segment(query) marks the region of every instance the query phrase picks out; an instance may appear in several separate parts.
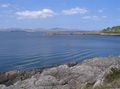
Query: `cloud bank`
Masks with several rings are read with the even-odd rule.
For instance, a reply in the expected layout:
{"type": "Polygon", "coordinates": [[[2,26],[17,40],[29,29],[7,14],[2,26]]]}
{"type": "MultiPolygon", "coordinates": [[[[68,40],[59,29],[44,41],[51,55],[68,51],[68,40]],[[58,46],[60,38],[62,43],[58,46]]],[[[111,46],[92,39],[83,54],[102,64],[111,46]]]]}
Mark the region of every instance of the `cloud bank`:
{"type": "Polygon", "coordinates": [[[49,9],[41,9],[43,10],[33,11],[28,11],[30,10],[16,12],[15,14],[21,18],[43,18],[52,17],[56,14],[55,13],[53,10],[49,9]]]}
{"type": "Polygon", "coordinates": [[[107,16],[86,16],[82,17],[82,19],[89,20],[97,20],[97,21],[107,18],[107,16]]]}
{"type": "Polygon", "coordinates": [[[73,8],[65,10],[62,11],[63,14],[68,15],[80,14],[84,14],[88,12],[88,10],[84,8],[76,7],[77,8],[73,8]]]}

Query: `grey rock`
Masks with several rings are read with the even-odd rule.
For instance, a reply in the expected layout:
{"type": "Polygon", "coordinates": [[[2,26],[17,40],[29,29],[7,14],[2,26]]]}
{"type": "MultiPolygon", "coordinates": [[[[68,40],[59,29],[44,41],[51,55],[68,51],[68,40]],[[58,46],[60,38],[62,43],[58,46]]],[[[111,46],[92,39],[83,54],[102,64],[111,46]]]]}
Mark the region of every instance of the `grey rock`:
{"type": "Polygon", "coordinates": [[[67,62],[68,67],[72,67],[78,64],[77,63],[76,61],[72,61],[68,63],[67,62]]]}
{"type": "Polygon", "coordinates": [[[0,89],[4,89],[6,86],[4,85],[0,85],[0,89]]]}
{"type": "Polygon", "coordinates": [[[58,84],[58,82],[55,77],[48,75],[46,76],[41,76],[35,83],[36,86],[53,86],[58,84]]]}
{"type": "Polygon", "coordinates": [[[94,89],[97,86],[102,85],[103,82],[105,77],[110,71],[111,67],[119,68],[120,70],[120,57],[103,57],[99,58],[95,58],[88,60],[83,61],[81,64],[79,64],[72,66],[69,67],[68,65],[59,65],[61,66],[45,69],[44,69],[42,73],[38,73],[32,76],[32,77],[25,80],[19,81],[17,82],[13,85],[7,87],[4,85],[0,85],[0,89],[79,89],[79,87],[88,83],[93,84],[94,82],[94,89]]]}

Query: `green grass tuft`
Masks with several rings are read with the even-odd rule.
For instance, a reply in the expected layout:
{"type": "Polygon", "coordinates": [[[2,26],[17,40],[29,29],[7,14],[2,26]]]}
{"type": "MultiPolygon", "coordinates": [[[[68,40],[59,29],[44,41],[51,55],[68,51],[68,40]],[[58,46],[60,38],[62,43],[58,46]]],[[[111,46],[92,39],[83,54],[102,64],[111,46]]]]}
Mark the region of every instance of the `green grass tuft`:
{"type": "Polygon", "coordinates": [[[107,82],[113,82],[115,80],[120,79],[120,70],[116,68],[111,68],[111,71],[106,77],[107,82]]]}

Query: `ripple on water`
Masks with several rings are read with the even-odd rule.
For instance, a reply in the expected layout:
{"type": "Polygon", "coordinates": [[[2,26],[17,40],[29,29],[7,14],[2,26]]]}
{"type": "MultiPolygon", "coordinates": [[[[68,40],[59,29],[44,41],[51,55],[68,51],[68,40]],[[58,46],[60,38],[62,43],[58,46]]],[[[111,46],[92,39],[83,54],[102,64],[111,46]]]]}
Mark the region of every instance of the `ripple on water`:
{"type": "Polygon", "coordinates": [[[92,50],[80,50],[82,51],[71,52],[62,54],[62,55],[53,56],[53,55],[41,58],[42,57],[35,59],[33,59],[21,62],[17,64],[14,64],[14,67],[18,69],[25,68],[29,67],[29,68],[35,65],[36,66],[41,66],[39,67],[46,65],[60,64],[63,63],[74,60],[77,61],[90,57],[92,57],[94,55],[92,50]]]}

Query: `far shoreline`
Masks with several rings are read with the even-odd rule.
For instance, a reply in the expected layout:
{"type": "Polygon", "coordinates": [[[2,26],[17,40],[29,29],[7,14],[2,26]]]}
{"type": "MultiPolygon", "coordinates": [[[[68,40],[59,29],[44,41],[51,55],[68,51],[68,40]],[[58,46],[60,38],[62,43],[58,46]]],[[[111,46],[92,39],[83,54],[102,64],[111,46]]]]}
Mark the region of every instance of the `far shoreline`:
{"type": "Polygon", "coordinates": [[[17,33],[15,32],[20,33],[41,33],[41,35],[45,36],[43,35],[48,36],[46,35],[50,36],[49,35],[51,36],[58,35],[98,35],[105,36],[103,35],[108,36],[120,36],[120,33],[115,32],[117,33],[109,32],[95,31],[76,31],[78,30],[74,31],[46,31],[42,30],[44,31],[0,31],[0,32],[11,33],[17,33]]]}
{"type": "Polygon", "coordinates": [[[49,32],[46,32],[47,35],[54,35],[52,36],[57,35],[95,35],[108,36],[120,36],[120,33],[111,33],[97,32],[87,32],[73,31],[53,31],[49,32]]]}

